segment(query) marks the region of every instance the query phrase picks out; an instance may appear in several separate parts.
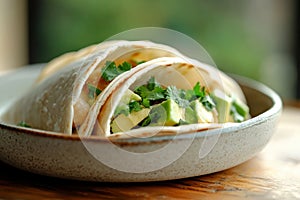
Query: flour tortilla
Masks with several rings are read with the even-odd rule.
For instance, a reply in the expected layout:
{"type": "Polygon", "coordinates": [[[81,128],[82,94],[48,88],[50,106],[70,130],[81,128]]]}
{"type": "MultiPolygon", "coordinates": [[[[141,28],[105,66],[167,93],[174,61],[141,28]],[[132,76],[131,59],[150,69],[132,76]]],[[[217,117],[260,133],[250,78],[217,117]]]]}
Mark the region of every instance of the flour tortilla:
{"type": "MultiPolygon", "coordinates": [[[[35,84],[26,95],[16,101],[1,117],[1,121],[15,125],[22,121],[34,128],[72,135],[74,132],[82,136],[96,135],[106,137],[110,136],[109,129],[111,115],[126,88],[134,87],[147,81],[151,74],[158,76],[166,81],[166,86],[171,84],[181,88],[189,88],[198,80],[211,91],[215,88],[219,88],[227,94],[234,94],[243,101],[245,101],[244,97],[238,85],[230,78],[223,73],[214,68],[187,57],[183,55],[175,49],[171,47],[147,41],[108,41],[100,44],[91,46],[76,52],[69,53],[59,57],[50,62],[44,69],[38,78],[35,84]],[[148,61],[138,65],[131,70],[122,74],[116,78],[109,84],[104,86],[100,95],[98,95],[93,104],[89,104],[86,100],[87,96],[84,92],[88,84],[97,85],[104,66],[107,61],[113,61],[119,64],[127,60],[144,61],[148,61]],[[169,76],[166,69],[178,64],[178,74],[184,75],[188,81],[184,84],[180,83],[175,75],[169,76]],[[194,77],[195,68],[202,72],[203,76],[194,77]],[[179,67],[183,63],[183,67],[179,67]]],[[[199,125],[197,130],[201,126],[201,130],[207,129],[203,125],[199,125]]]]}
{"type": "MultiPolygon", "coordinates": [[[[166,57],[152,60],[138,66],[129,72],[123,75],[122,78],[112,83],[110,87],[114,88],[105,100],[105,102],[98,114],[98,120],[95,125],[93,134],[105,137],[115,137],[110,132],[110,126],[112,117],[117,106],[126,90],[129,89],[133,90],[139,86],[146,84],[149,79],[153,77],[163,86],[175,86],[181,89],[192,89],[194,85],[198,82],[210,92],[215,90],[219,90],[230,96],[234,96],[245,102],[245,98],[240,88],[236,82],[225,74],[215,68],[191,59],[188,60],[177,57],[166,57]]],[[[155,129],[158,135],[162,133],[162,132],[171,134],[173,133],[188,132],[211,129],[223,126],[216,121],[214,124],[204,124],[170,127],[143,127],[123,133],[115,134],[119,136],[123,134],[143,135],[144,137],[148,133],[152,133],[155,129]]],[[[96,116],[90,116],[94,118],[96,116]]]]}
{"type": "MultiPolygon", "coordinates": [[[[114,61],[119,64],[130,59],[139,61],[144,60],[148,61],[157,58],[166,56],[170,57],[174,56],[185,57],[176,50],[168,46],[154,43],[147,41],[111,41],[88,47],[80,51],[66,54],[50,62],[41,73],[34,86],[21,98],[16,101],[1,117],[1,121],[15,125],[22,121],[34,128],[72,135],[75,126],[77,134],[85,136],[91,135],[91,130],[93,130],[95,119],[88,117],[89,113],[97,113],[100,109],[108,95],[114,89],[110,84],[105,88],[92,105],[89,105],[83,92],[87,83],[97,85],[101,71],[107,61],[114,61]]],[[[122,75],[113,80],[116,81],[122,79],[122,75]]]]}

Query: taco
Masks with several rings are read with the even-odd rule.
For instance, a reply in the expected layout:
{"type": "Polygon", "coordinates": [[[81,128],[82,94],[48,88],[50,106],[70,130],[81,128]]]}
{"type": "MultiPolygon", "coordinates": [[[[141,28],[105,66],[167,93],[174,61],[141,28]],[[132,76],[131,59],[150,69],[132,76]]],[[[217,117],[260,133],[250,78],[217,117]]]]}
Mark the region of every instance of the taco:
{"type": "Polygon", "coordinates": [[[161,129],[160,134],[177,133],[204,130],[211,128],[217,128],[228,122],[239,122],[249,118],[249,111],[243,93],[235,81],[215,68],[186,57],[175,49],[168,46],[147,41],[111,41],[91,46],[77,52],[66,54],[51,61],[42,71],[35,84],[27,94],[15,102],[1,118],[5,123],[24,125],[39,129],[68,134],[78,134],[82,136],[98,135],[104,137],[118,136],[128,132],[136,135],[161,129]]]}
{"type": "Polygon", "coordinates": [[[152,60],[142,64],[126,74],[120,79],[112,83],[111,87],[116,88],[108,96],[105,100],[105,102],[97,114],[97,122],[95,126],[93,134],[107,137],[124,135],[137,136],[145,136],[154,132],[157,134],[168,134],[188,132],[192,132],[220,127],[227,123],[231,123],[244,121],[250,117],[248,108],[243,94],[240,88],[235,81],[215,68],[191,59],[184,59],[177,57],[166,57],[152,60]]]}
{"type": "Polygon", "coordinates": [[[147,41],[109,41],[88,47],[79,51],[65,54],[48,63],[42,71],[35,84],[25,95],[14,103],[1,117],[1,121],[12,124],[25,124],[31,127],[39,129],[71,134],[81,126],[94,103],[98,102],[97,106],[101,106],[102,98],[107,93],[109,84],[120,74],[146,61],[163,56],[182,56],[178,51],[168,46],[154,43],[147,41]],[[117,70],[112,74],[104,73],[106,68],[113,68],[117,70]],[[75,123],[78,127],[73,127],[75,123]]]}

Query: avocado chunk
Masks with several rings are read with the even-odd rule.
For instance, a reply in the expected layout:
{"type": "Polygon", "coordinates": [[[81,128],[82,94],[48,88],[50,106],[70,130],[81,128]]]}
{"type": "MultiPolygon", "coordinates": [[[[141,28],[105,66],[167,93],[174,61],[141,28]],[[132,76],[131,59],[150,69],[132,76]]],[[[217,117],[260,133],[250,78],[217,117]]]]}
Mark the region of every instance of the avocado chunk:
{"type": "Polygon", "coordinates": [[[118,104],[129,104],[130,101],[140,101],[143,99],[138,95],[134,93],[134,92],[129,89],[127,89],[122,97],[120,103],[118,104]]]}
{"type": "Polygon", "coordinates": [[[168,99],[160,104],[155,106],[151,109],[150,115],[149,115],[151,119],[151,126],[171,126],[175,125],[179,123],[180,119],[182,119],[183,111],[175,101],[171,99],[168,99]]]}
{"type": "Polygon", "coordinates": [[[241,122],[248,118],[249,118],[249,108],[245,103],[238,99],[234,98],[232,102],[231,111],[231,118],[232,122],[241,122]]]}
{"type": "Polygon", "coordinates": [[[127,115],[127,116],[123,114],[118,115],[112,122],[111,125],[111,130],[113,133],[122,132],[130,130],[134,127],[138,125],[141,121],[149,115],[150,111],[150,109],[146,108],[143,109],[137,112],[133,112],[127,115]]]}
{"type": "Polygon", "coordinates": [[[198,123],[198,120],[196,112],[193,108],[189,106],[190,107],[185,108],[185,116],[184,120],[187,124],[191,124],[198,123]]]}
{"type": "Polygon", "coordinates": [[[221,123],[227,122],[230,121],[230,110],[232,103],[232,99],[226,95],[226,94],[219,90],[215,90],[212,94],[212,97],[216,104],[216,109],[218,113],[218,122],[221,123]]]}
{"type": "Polygon", "coordinates": [[[127,116],[129,113],[129,106],[128,104],[132,101],[141,101],[142,99],[141,97],[130,90],[126,90],[119,103],[116,109],[115,108],[114,116],[118,116],[120,114],[125,114],[127,116]]]}
{"type": "MultiPolygon", "coordinates": [[[[192,102],[191,103],[190,105],[193,110],[194,110],[197,122],[198,123],[209,123],[214,122],[214,118],[213,113],[207,110],[206,109],[200,101],[196,100],[192,102]]],[[[187,113],[187,110],[186,111],[187,113]]]]}
{"type": "Polygon", "coordinates": [[[236,110],[239,114],[245,118],[249,115],[249,108],[245,103],[240,100],[236,98],[235,98],[232,103],[232,106],[234,106],[236,110]]]}

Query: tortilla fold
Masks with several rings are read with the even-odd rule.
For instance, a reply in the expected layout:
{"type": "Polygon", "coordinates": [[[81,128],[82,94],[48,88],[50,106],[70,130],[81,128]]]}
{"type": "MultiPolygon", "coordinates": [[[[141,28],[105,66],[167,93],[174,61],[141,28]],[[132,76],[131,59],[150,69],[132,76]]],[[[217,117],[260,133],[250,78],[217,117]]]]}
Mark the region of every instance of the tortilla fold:
{"type": "MultiPolygon", "coordinates": [[[[81,135],[91,135],[91,133],[86,133],[86,129],[90,130],[94,124],[90,123],[91,119],[87,117],[95,109],[99,111],[106,97],[114,89],[109,82],[101,86],[102,93],[96,97],[93,103],[88,102],[86,93],[88,83],[97,86],[103,69],[108,61],[113,61],[118,65],[125,61],[150,61],[153,59],[161,57],[185,57],[175,49],[168,46],[147,41],[121,41],[111,41],[103,42],[98,45],[93,45],[76,52],[67,53],[49,62],[42,71],[35,83],[25,95],[14,102],[0,118],[3,122],[15,125],[21,122],[24,122],[33,128],[68,134],[77,133],[81,135]],[[88,128],[81,128],[82,126],[88,128]]],[[[112,81],[123,79],[121,75],[112,81]]]]}

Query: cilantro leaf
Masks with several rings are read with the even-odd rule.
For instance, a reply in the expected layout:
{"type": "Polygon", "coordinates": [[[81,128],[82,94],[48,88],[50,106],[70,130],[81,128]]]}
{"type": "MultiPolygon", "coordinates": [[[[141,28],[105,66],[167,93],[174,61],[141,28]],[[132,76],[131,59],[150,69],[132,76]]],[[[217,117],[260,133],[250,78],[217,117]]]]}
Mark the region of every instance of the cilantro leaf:
{"type": "Polygon", "coordinates": [[[148,99],[144,99],[142,100],[142,104],[145,108],[149,108],[150,106],[150,100],[148,99]]]}
{"type": "Polygon", "coordinates": [[[154,77],[151,77],[148,82],[147,88],[150,90],[153,90],[157,87],[161,88],[160,84],[156,81],[154,77]]]}
{"type": "Polygon", "coordinates": [[[195,86],[194,86],[192,91],[190,90],[187,91],[187,93],[186,98],[190,101],[197,99],[201,102],[206,109],[206,110],[210,111],[216,106],[214,102],[211,97],[207,94],[205,87],[201,87],[199,82],[197,82],[195,86]]]}
{"type": "Polygon", "coordinates": [[[122,73],[126,71],[129,71],[132,67],[133,66],[129,63],[125,61],[126,62],[124,62],[118,66],[118,71],[122,73]]]}
{"type": "Polygon", "coordinates": [[[152,90],[150,90],[145,86],[141,86],[136,89],[135,88],[135,93],[139,95],[144,99],[153,100],[153,101],[156,100],[164,99],[165,95],[164,94],[165,90],[164,89],[160,87],[156,87],[152,90]]]}
{"type": "Polygon", "coordinates": [[[142,110],[142,106],[138,103],[140,102],[135,101],[131,101],[130,103],[129,101],[129,111],[130,113],[134,111],[135,112],[142,110]]]}
{"type": "Polygon", "coordinates": [[[130,101],[128,105],[124,104],[119,104],[116,109],[113,116],[115,117],[121,114],[125,114],[123,115],[127,116],[132,112],[134,111],[135,112],[142,110],[143,107],[141,106],[139,102],[135,101],[130,101]]]}
{"type": "Polygon", "coordinates": [[[116,66],[115,62],[107,61],[103,69],[101,70],[102,74],[102,78],[106,81],[111,81],[119,75],[125,72],[130,70],[132,67],[132,65],[126,61],[121,64],[117,66],[116,66]]]}
{"type": "Polygon", "coordinates": [[[193,88],[194,93],[199,99],[199,97],[202,98],[205,96],[205,87],[202,87],[202,89],[199,82],[197,82],[195,86],[193,88]]]}
{"type": "Polygon", "coordinates": [[[183,98],[191,102],[191,101],[201,98],[205,97],[206,94],[205,87],[201,87],[199,82],[197,82],[193,88],[192,90],[182,90],[185,91],[181,93],[183,93],[182,98],[183,98]]]}
{"type": "Polygon", "coordinates": [[[137,94],[142,97],[143,101],[143,105],[144,103],[145,107],[148,107],[148,103],[152,103],[150,102],[153,101],[161,100],[165,99],[165,89],[162,88],[159,83],[157,83],[153,76],[148,82],[146,85],[143,85],[138,87],[133,91],[137,94]]]}
{"type": "Polygon", "coordinates": [[[166,89],[162,88],[160,84],[156,81],[154,77],[151,77],[146,85],[143,85],[138,87],[133,91],[137,94],[142,97],[142,105],[145,107],[149,108],[151,105],[159,103],[164,100],[171,99],[175,101],[179,106],[183,108],[187,108],[191,102],[198,99],[205,107],[208,111],[211,111],[215,106],[215,104],[211,98],[207,93],[205,87],[201,87],[199,82],[196,83],[192,90],[185,90],[176,88],[176,86],[168,86],[166,89]]]}
{"type": "Polygon", "coordinates": [[[245,118],[241,115],[240,115],[236,109],[236,107],[235,106],[231,106],[230,111],[230,116],[231,114],[235,122],[241,122],[245,120],[245,118]]]}
{"type": "Polygon", "coordinates": [[[164,96],[165,90],[163,88],[159,87],[155,87],[154,89],[149,92],[148,92],[147,96],[149,97],[146,97],[150,100],[160,100],[165,98],[165,94],[164,96]]]}
{"type": "Polygon", "coordinates": [[[92,85],[93,84],[89,84],[87,85],[88,87],[89,92],[88,93],[88,97],[91,99],[93,99],[99,95],[102,91],[98,88],[92,85]]]}
{"type": "Polygon", "coordinates": [[[197,99],[197,95],[196,97],[194,90],[188,90],[184,92],[186,93],[185,94],[184,98],[191,102],[192,101],[197,99]]]}
{"type": "Polygon", "coordinates": [[[115,77],[119,75],[117,68],[114,62],[108,61],[107,61],[104,68],[102,70],[102,78],[106,81],[110,81],[114,79],[115,77]]]}
{"type": "Polygon", "coordinates": [[[216,106],[212,98],[208,95],[204,96],[201,100],[200,98],[200,101],[206,109],[208,111],[212,111],[216,106]]]}
{"type": "Polygon", "coordinates": [[[171,86],[167,87],[166,93],[167,99],[171,99],[175,101],[180,107],[185,108],[189,106],[189,102],[188,100],[184,98],[184,91],[182,90],[177,89],[175,86],[171,86]]]}

